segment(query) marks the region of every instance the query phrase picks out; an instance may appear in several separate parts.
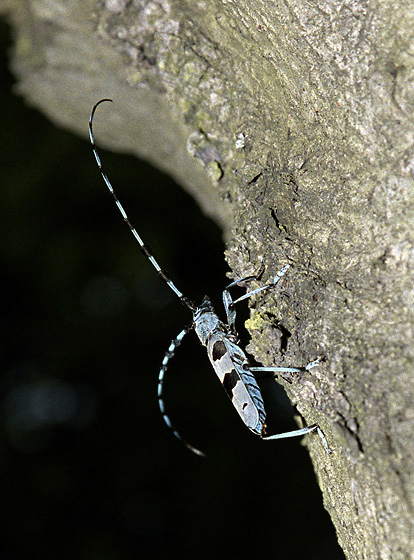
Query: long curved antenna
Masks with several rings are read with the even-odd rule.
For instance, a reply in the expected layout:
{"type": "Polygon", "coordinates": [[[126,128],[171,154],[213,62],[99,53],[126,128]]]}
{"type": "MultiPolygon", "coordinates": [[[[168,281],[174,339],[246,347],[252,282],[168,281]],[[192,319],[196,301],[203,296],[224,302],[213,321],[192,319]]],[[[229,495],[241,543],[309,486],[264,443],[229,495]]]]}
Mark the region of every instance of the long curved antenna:
{"type": "Polygon", "coordinates": [[[102,103],[107,101],[112,102],[112,100],[108,98],[104,98],[97,102],[93,108],[89,120],[89,135],[92,148],[95,159],[102,177],[116,204],[122,216],[138,243],[143,254],[148,258],[160,277],[176,295],[180,299],[183,304],[193,312],[197,309],[194,303],[184,296],[180,290],[178,289],[170,278],[167,272],[162,269],[155,258],[149,246],[145,244],[135,228],[129,219],[122,205],[116,195],[110,181],[103,168],[100,157],[98,153],[94,138],[93,129],[93,120],[97,107],[102,103]]]}
{"type": "Polygon", "coordinates": [[[173,425],[168,415],[166,414],[165,409],[163,395],[163,390],[164,376],[168,368],[169,361],[174,355],[176,349],[181,343],[184,337],[192,328],[192,326],[182,330],[175,339],[171,341],[170,345],[163,359],[161,369],[160,367],[158,382],[158,401],[160,410],[164,420],[167,425],[172,431],[175,436],[191,451],[200,456],[205,457],[206,455],[201,451],[189,444],[180,434],[173,425]]]}

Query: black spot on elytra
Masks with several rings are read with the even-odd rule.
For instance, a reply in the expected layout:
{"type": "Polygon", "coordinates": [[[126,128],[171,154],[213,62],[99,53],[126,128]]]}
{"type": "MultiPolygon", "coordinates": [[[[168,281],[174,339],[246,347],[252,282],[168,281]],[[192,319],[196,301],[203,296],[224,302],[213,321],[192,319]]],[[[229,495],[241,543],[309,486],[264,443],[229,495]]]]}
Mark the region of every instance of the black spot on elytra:
{"type": "Polygon", "coordinates": [[[221,359],[226,352],[227,350],[225,345],[223,341],[216,341],[213,346],[212,353],[212,358],[214,362],[221,359]]]}
{"type": "Polygon", "coordinates": [[[231,399],[233,396],[233,390],[239,380],[239,377],[234,369],[232,371],[225,374],[223,381],[223,386],[225,390],[231,399]]]}

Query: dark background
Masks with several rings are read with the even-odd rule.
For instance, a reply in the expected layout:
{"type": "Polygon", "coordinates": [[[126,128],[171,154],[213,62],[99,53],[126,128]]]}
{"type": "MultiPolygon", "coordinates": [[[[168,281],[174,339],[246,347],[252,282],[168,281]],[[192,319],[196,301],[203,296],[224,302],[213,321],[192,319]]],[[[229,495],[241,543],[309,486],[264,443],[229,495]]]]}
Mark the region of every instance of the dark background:
{"type": "MultiPolygon", "coordinates": [[[[13,78],[6,67],[11,38],[7,24],[0,22],[1,60],[1,155],[0,196],[1,290],[0,465],[1,557],[120,560],[142,557],[211,559],[219,557],[338,560],[342,559],[308,456],[299,439],[263,443],[244,427],[221,388],[194,334],[190,333],[171,364],[164,387],[167,410],[185,438],[208,454],[206,461],[190,453],[167,429],[158,410],[156,395],[159,365],[171,339],[192,319],[189,313],[159,279],[122,221],[98,173],[88,142],[57,128],[13,93],[13,78]]],[[[220,231],[172,180],[135,158],[102,152],[104,163],[118,194],[139,231],[184,293],[198,303],[206,291],[219,309],[226,271],[220,231]]],[[[296,428],[288,409],[273,431],[296,428]]]]}

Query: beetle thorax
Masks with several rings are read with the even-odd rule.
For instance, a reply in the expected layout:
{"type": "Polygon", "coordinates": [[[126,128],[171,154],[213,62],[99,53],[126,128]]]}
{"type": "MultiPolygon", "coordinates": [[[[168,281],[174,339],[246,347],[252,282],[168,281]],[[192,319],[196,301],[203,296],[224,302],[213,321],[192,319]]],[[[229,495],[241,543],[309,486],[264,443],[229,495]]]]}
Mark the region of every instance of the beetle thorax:
{"type": "Polygon", "coordinates": [[[218,317],[214,311],[211,302],[206,296],[203,300],[202,304],[196,311],[193,316],[194,329],[202,344],[206,347],[208,339],[210,335],[216,328],[220,328],[221,323],[218,317]]]}

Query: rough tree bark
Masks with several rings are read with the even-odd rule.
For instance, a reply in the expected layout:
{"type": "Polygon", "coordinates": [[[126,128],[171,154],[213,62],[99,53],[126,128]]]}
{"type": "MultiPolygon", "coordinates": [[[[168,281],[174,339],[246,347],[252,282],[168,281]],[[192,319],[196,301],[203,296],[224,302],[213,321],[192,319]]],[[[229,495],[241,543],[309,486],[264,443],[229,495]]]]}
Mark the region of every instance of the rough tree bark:
{"type": "Polygon", "coordinates": [[[333,452],[327,457],[317,438],[308,440],[326,506],[337,529],[339,541],[349,559],[414,559],[414,439],[413,314],[414,233],[414,8],[411,1],[369,2],[362,0],[316,2],[252,0],[196,2],[192,0],[80,0],[64,2],[2,0],[1,9],[8,12],[17,34],[13,68],[20,79],[19,92],[53,119],[84,135],[90,107],[97,98],[111,96],[117,101],[99,122],[99,138],[109,146],[138,153],[173,175],[222,226],[228,243],[227,258],[236,276],[252,272],[265,254],[268,278],[286,261],[293,265],[286,280],[289,297],[268,295],[249,321],[253,353],[265,366],[281,362],[281,348],[290,364],[323,355],[325,362],[300,382],[285,387],[306,421],[320,422],[333,452]]]}

